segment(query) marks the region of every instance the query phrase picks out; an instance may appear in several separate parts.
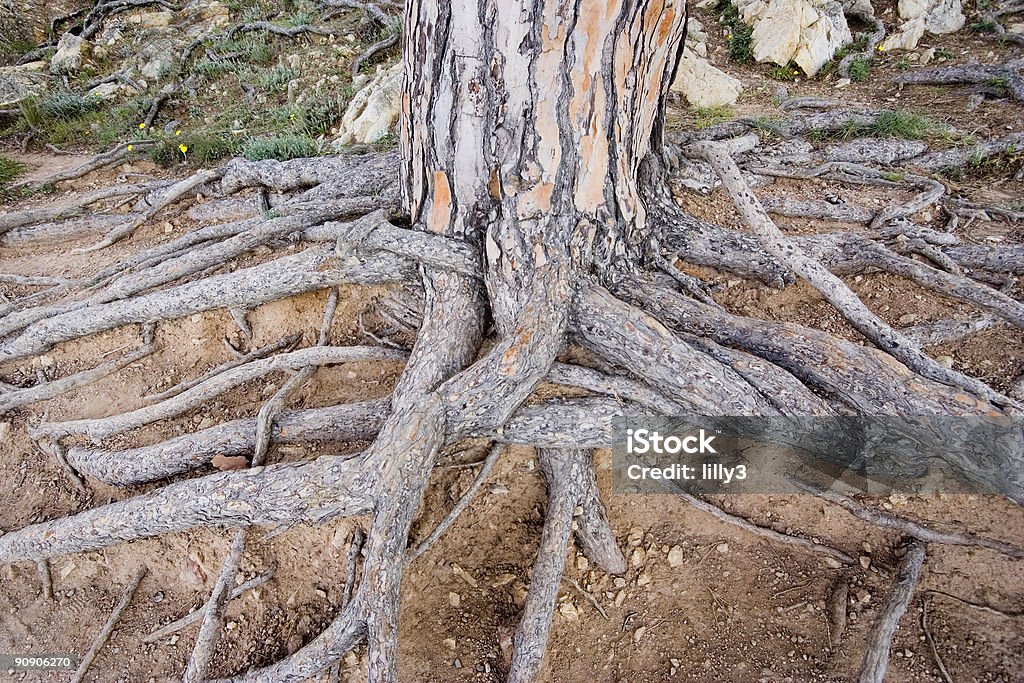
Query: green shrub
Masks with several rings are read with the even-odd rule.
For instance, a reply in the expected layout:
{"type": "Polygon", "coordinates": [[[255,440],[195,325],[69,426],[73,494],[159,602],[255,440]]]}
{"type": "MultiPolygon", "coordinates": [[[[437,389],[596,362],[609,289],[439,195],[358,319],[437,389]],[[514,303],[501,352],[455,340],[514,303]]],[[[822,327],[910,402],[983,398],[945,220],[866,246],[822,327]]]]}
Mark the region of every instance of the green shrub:
{"type": "Polygon", "coordinates": [[[850,64],[848,70],[849,77],[852,82],[859,83],[867,81],[870,76],[871,68],[871,58],[867,57],[854,59],[850,64]]]}
{"type": "Polygon", "coordinates": [[[271,68],[247,68],[240,74],[240,78],[257,86],[265,92],[270,94],[282,92],[288,84],[297,74],[289,68],[279,65],[271,68]]]}
{"type": "Polygon", "coordinates": [[[998,33],[999,25],[994,19],[982,19],[969,25],[969,30],[975,33],[982,34],[998,33]]]}
{"type": "Polygon", "coordinates": [[[320,151],[317,143],[308,137],[295,135],[285,135],[273,138],[261,138],[249,140],[242,147],[242,153],[245,158],[252,161],[275,159],[282,161],[295,158],[316,156],[320,151]]]}
{"type": "Polygon", "coordinates": [[[222,159],[236,154],[240,147],[239,140],[232,135],[200,130],[185,133],[181,135],[161,134],[157,137],[158,144],[150,150],[149,155],[153,162],[167,167],[182,163],[187,163],[194,166],[208,166],[222,159]]]}
{"type": "Polygon", "coordinates": [[[752,44],[752,28],[743,22],[735,5],[729,0],[721,1],[716,9],[720,12],[720,21],[728,30],[727,43],[730,60],[736,63],[753,64],[754,60],[752,44]]]}
{"type": "Polygon", "coordinates": [[[87,114],[98,110],[102,103],[99,99],[62,91],[58,91],[45,94],[39,98],[39,109],[43,116],[50,119],[69,120],[81,117],[87,114]]]}
{"type": "Polygon", "coordinates": [[[799,68],[791,62],[784,66],[779,66],[777,65],[771,68],[767,73],[770,78],[781,81],[794,81],[800,74],[799,68]]]}

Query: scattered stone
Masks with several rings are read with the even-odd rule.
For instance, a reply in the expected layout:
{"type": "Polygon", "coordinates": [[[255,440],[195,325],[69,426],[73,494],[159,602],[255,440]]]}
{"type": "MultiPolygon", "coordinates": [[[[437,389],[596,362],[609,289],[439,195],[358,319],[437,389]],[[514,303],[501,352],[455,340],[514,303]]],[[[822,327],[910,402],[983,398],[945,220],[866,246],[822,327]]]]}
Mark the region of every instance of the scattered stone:
{"type": "Polygon", "coordinates": [[[730,549],[728,543],[724,542],[716,545],[716,550],[721,554],[728,554],[730,549]]]}
{"type": "Polygon", "coordinates": [[[573,602],[569,601],[565,601],[559,607],[559,613],[569,621],[576,621],[579,616],[578,610],[573,602]]]}
{"type": "Polygon", "coordinates": [[[859,562],[863,569],[867,569],[871,566],[871,558],[865,555],[859,556],[859,562]]]}
{"type": "Polygon", "coordinates": [[[683,564],[684,558],[683,549],[677,545],[671,548],[668,554],[668,562],[671,567],[675,568],[680,566],[683,564]]]}
{"type": "Polygon", "coordinates": [[[451,567],[453,574],[460,577],[462,579],[468,584],[474,588],[478,587],[478,582],[467,572],[457,564],[452,564],[451,567]]]}
{"type": "Polygon", "coordinates": [[[941,366],[947,369],[952,369],[954,363],[954,359],[950,356],[944,355],[936,358],[936,362],[941,366]]]}
{"type": "Polygon", "coordinates": [[[461,597],[459,593],[453,592],[448,593],[449,604],[455,608],[459,608],[461,604],[461,597]]]}
{"type": "Polygon", "coordinates": [[[0,108],[11,108],[27,97],[44,91],[47,85],[45,74],[39,73],[38,69],[28,67],[45,63],[35,62],[18,67],[0,67],[0,108]]]}

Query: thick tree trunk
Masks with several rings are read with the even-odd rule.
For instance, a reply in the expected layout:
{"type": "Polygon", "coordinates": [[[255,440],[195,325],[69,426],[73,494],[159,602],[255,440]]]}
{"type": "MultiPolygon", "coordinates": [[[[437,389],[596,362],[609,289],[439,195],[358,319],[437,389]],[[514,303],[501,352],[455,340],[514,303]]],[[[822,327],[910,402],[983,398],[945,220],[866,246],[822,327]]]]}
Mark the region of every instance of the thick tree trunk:
{"type": "Polygon", "coordinates": [[[408,3],[404,53],[406,77],[401,126],[404,201],[412,219],[429,230],[483,244],[487,262],[487,285],[499,327],[525,302],[531,270],[566,249],[575,268],[594,269],[604,277],[615,279],[614,270],[645,261],[653,238],[641,195],[642,178],[659,169],[664,103],[680,55],[686,19],[684,2],[660,0],[611,0],[607,2],[569,2],[565,0],[458,0],[448,3],[413,0],[408,3]]]}

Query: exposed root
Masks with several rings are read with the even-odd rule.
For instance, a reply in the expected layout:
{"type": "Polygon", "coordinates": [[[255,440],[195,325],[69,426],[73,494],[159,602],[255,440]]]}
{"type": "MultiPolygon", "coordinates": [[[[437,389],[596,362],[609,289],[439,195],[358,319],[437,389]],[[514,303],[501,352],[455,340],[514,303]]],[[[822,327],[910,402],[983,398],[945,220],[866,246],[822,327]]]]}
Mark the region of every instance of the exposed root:
{"type": "Polygon", "coordinates": [[[839,339],[822,332],[790,323],[779,323],[736,316],[699,303],[645,280],[639,280],[622,292],[675,330],[710,339],[724,346],[745,350],[788,371],[803,383],[863,414],[892,414],[908,416],[926,414],[984,415],[991,411],[991,406],[965,394],[923,379],[874,350],[839,339]]]}
{"type": "Polygon", "coordinates": [[[860,332],[877,346],[892,355],[920,375],[952,386],[961,387],[994,404],[1016,411],[1023,411],[1024,407],[980,381],[944,367],[918,349],[911,340],[904,337],[877,316],[839,279],[817,261],[809,257],[782,234],[751,191],[731,156],[714,143],[695,143],[688,150],[713,165],[747,225],[757,234],[766,251],[810,283],[860,332]]]}
{"type": "Polygon", "coordinates": [[[987,315],[968,320],[941,320],[925,323],[902,329],[901,333],[921,347],[936,346],[956,341],[960,341],[980,331],[994,327],[1001,323],[995,316],[987,315]]]}
{"type": "Polygon", "coordinates": [[[126,610],[146,573],[147,569],[144,565],[136,573],[133,579],[126,587],[119,601],[90,648],[83,656],[77,669],[70,680],[74,683],[81,683],[97,654],[109,638],[125,610],[126,610]]]}
{"type": "Polygon", "coordinates": [[[490,450],[473,481],[460,498],[456,504],[440,523],[432,530],[430,534],[415,546],[409,550],[406,561],[410,563],[428,550],[450,527],[469,505],[477,492],[486,480],[498,459],[505,449],[505,445],[495,445],[490,450]]]}
{"type": "Polygon", "coordinates": [[[37,572],[40,579],[42,597],[47,600],[53,600],[54,596],[51,569],[48,560],[43,559],[36,562],[37,572]]]}
{"type": "Polygon", "coordinates": [[[223,611],[227,604],[231,587],[240,564],[246,543],[248,529],[242,528],[236,531],[228,553],[210,596],[203,609],[203,618],[190,659],[183,677],[183,683],[203,683],[207,678],[207,671],[219,637],[223,611]]]}
{"type": "MultiPolygon", "coordinates": [[[[235,456],[251,454],[255,447],[256,421],[254,417],[224,423],[195,433],[183,435],[158,444],[122,451],[107,451],[74,446],[68,450],[68,461],[81,473],[111,484],[125,486],[159,480],[208,466],[215,455],[235,456]]],[[[345,442],[370,440],[379,432],[390,407],[390,399],[386,399],[284,413],[273,425],[273,438],[280,443],[345,442]]]]}
{"type": "Polygon", "coordinates": [[[308,366],[379,360],[401,361],[405,359],[405,354],[396,350],[373,347],[311,347],[250,362],[218,374],[191,388],[164,401],[111,417],[41,424],[29,432],[34,439],[44,436],[54,439],[73,434],[84,434],[96,442],[110,436],[178,415],[200,406],[211,398],[247,382],[275,371],[301,368],[308,366]]]}
{"type": "Polygon", "coordinates": [[[87,253],[104,248],[120,240],[131,236],[136,229],[147,222],[163,209],[196,188],[219,178],[223,172],[218,170],[203,170],[165,189],[148,202],[149,208],[138,217],[117,227],[109,233],[99,242],[89,247],[74,250],[74,253],[87,253]]]}
{"type": "MultiPolygon", "coordinates": [[[[62,182],[79,178],[98,169],[117,163],[124,159],[129,153],[129,143],[122,143],[108,151],[97,155],[84,164],[72,169],[56,173],[36,181],[23,181],[12,185],[9,189],[13,191],[35,191],[62,182]]],[[[144,140],[131,143],[134,149],[142,150],[155,145],[157,141],[148,141],[144,140]]]]}
{"type": "Polygon", "coordinates": [[[266,21],[258,21],[236,25],[229,30],[227,36],[231,38],[237,34],[258,31],[265,31],[272,34],[292,38],[302,34],[325,35],[335,35],[341,32],[340,29],[324,26],[305,24],[294,26],[282,26],[266,21]]]}
{"type": "Polygon", "coordinates": [[[986,86],[992,89],[992,94],[998,97],[1008,96],[1019,101],[1024,100],[1024,79],[1021,75],[1021,70],[1024,66],[1024,60],[1017,59],[1001,64],[973,64],[922,69],[895,77],[894,82],[901,84],[915,84],[919,85],[938,84],[957,84],[962,83],[986,86]]]}
{"type": "Polygon", "coordinates": [[[370,45],[359,55],[352,61],[351,72],[353,76],[358,75],[363,64],[382,52],[398,44],[401,37],[401,32],[395,32],[385,38],[370,45]]]}
{"type": "Polygon", "coordinates": [[[326,456],[309,463],[271,465],[260,468],[224,472],[169,485],[152,493],[83,512],[73,516],[41,523],[0,536],[0,564],[27,559],[36,560],[106,547],[112,544],[200,527],[270,525],[275,524],[320,523],[336,517],[364,514],[372,509],[374,502],[366,482],[368,475],[361,471],[359,459],[326,456]]]}
{"type": "Polygon", "coordinates": [[[719,507],[688,493],[677,487],[673,493],[694,507],[712,516],[721,521],[741,528],[750,533],[777,543],[794,546],[813,553],[823,555],[845,565],[852,565],[857,562],[853,557],[835,548],[793,535],[782,533],[766,527],[759,526],[741,517],[729,513],[719,507]]]}
{"type": "Polygon", "coordinates": [[[13,229],[36,224],[79,216],[85,207],[107,199],[148,193],[159,190],[171,185],[173,181],[155,181],[150,183],[131,185],[117,185],[92,191],[67,201],[26,210],[6,212],[0,215],[0,235],[13,229]]]}
{"type": "MultiPolygon", "coordinates": [[[[198,609],[160,628],[143,638],[141,642],[148,644],[157,642],[191,625],[203,618],[207,607],[206,603],[198,609]]],[[[231,589],[227,599],[229,602],[238,598],[247,592],[265,584],[273,578],[275,570],[271,569],[231,589]]]]}
{"type": "Polygon", "coordinates": [[[92,369],[83,371],[63,378],[39,384],[32,387],[16,390],[0,394],[0,415],[18,407],[49,399],[99,380],[152,354],[156,349],[155,344],[149,343],[116,359],[102,364],[92,369]]]}
{"type": "Polygon", "coordinates": [[[925,558],[926,548],[925,544],[917,540],[911,540],[908,544],[889,598],[870,633],[858,680],[862,683],[881,683],[884,679],[890,652],[892,639],[900,620],[906,611],[913,597],[925,558]]]}
{"type": "Polygon", "coordinates": [[[168,320],[216,308],[249,307],[301,293],[347,283],[380,284],[403,281],[411,276],[409,262],[387,254],[376,254],[365,257],[352,255],[342,264],[334,260],[331,251],[320,247],[313,247],[302,252],[253,267],[207,278],[161,291],[76,310],[33,323],[17,336],[0,343],[0,363],[42,353],[56,344],[128,324],[168,320]]]}
{"type": "Polygon", "coordinates": [[[1014,133],[997,139],[985,141],[973,145],[957,146],[923,155],[912,160],[909,165],[933,171],[963,167],[973,160],[985,159],[1013,148],[1021,148],[1024,144],[1024,133],[1014,133]]]}
{"type": "Polygon", "coordinates": [[[927,597],[923,600],[922,609],[922,613],[920,623],[935,662],[945,683],[953,683],[953,680],[946,667],[939,653],[934,639],[928,625],[928,601],[927,597]]]}
{"type": "Polygon", "coordinates": [[[268,357],[284,350],[294,347],[302,338],[301,333],[296,333],[253,350],[248,353],[217,366],[197,377],[185,380],[161,392],[143,397],[143,402],[157,402],[171,398],[204,382],[222,373],[246,364],[252,361],[268,357]]]}
{"type": "Polygon", "coordinates": [[[857,517],[880,527],[894,529],[912,538],[928,543],[986,548],[1016,559],[1024,559],[1024,549],[1011,544],[968,533],[964,534],[938,531],[913,521],[866,506],[853,499],[831,490],[818,490],[808,485],[796,482],[798,486],[832,503],[840,506],[857,517]]]}
{"type": "Polygon", "coordinates": [[[543,530],[522,615],[513,640],[513,653],[507,680],[511,683],[533,683],[538,677],[549,636],[552,616],[563,573],[569,539],[571,534],[574,510],[581,501],[581,491],[577,483],[589,465],[590,452],[576,449],[557,450],[539,449],[538,456],[548,489],[548,502],[543,530]]]}

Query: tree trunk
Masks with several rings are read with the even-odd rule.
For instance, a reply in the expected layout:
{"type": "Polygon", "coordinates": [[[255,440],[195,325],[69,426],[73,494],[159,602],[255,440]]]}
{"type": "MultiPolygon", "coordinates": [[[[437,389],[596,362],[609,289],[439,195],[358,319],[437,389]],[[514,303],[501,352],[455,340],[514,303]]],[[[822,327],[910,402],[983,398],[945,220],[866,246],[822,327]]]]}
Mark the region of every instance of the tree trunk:
{"type": "Polygon", "coordinates": [[[661,0],[616,0],[578,3],[555,0],[457,0],[450,3],[410,0],[407,10],[404,57],[406,76],[400,123],[404,201],[412,220],[428,230],[485,245],[488,294],[500,328],[524,302],[532,269],[565,253],[574,268],[614,280],[618,269],[631,270],[648,259],[654,239],[641,196],[645,178],[659,173],[665,98],[680,56],[686,22],[685,3],[661,0]]]}

